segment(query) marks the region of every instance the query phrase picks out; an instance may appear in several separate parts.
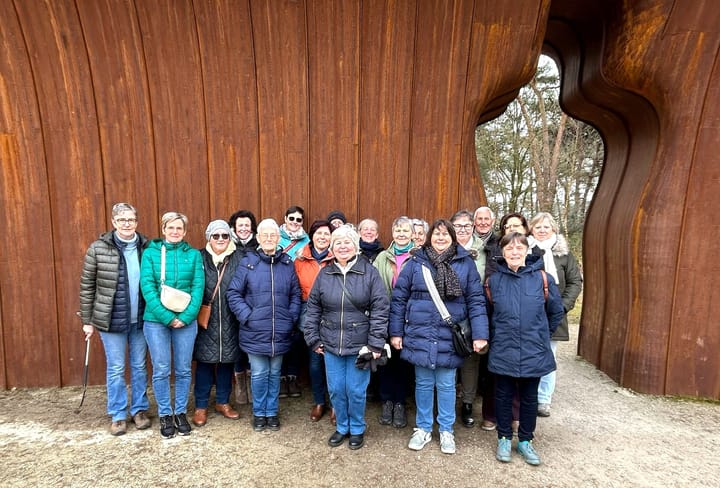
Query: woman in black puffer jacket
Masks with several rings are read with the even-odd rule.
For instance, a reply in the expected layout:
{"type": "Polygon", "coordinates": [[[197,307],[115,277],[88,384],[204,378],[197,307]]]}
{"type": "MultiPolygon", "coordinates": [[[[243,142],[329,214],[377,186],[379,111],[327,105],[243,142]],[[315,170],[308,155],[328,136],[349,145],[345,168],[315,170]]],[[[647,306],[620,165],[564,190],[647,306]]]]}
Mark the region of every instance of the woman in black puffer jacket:
{"type": "Polygon", "coordinates": [[[206,425],[210,392],[214,382],[216,388],[215,401],[215,410],[227,418],[235,420],[239,418],[239,413],[233,409],[229,402],[232,386],[234,364],[239,357],[238,322],[228,305],[225,294],[234,275],[243,253],[236,249],[236,245],[231,238],[230,226],[223,220],[214,220],[207,226],[205,234],[208,243],[201,252],[205,274],[204,304],[212,304],[207,329],[198,326],[198,333],[195,341],[193,357],[196,362],[194,393],[195,399],[195,412],[191,421],[198,427],[206,425]],[[220,283],[213,300],[213,294],[220,278],[220,283]]]}
{"type": "Polygon", "coordinates": [[[330,447],[340,446],[349,435],[349,449],[359,449],[364,445],[366,392],[370,377],[370,370],[356,368],[355,362],[360,351],[366,348],[375,359],[379,358],[386,342],[389,301],[385,287],[379,273],[368,260],[360,257],[359,234],[349,226],[343,224],[332,233],[330,247],[335,260],[323,268],[318,275],[308,298],[304,332],[306,341],[311,350],[324,356],[330,399],[336,413],[336,430],[328,440],[330,447]]]}

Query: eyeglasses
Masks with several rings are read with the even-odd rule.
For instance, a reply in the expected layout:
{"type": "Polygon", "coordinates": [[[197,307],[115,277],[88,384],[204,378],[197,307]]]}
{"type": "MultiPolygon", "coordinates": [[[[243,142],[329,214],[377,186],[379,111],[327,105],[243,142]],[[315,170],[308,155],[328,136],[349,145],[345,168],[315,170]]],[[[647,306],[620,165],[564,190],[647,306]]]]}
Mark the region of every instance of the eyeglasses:
{"type": "Polygon", "coordinates": [[[291,222],[303,223],[303,217],[297,217],[290,215],[292,216],[287,216],[287,219],[291,222]]]}
{"type": "Polygon", "coordinates": [[[525,227],[521,224],[507,224],[503,227],[506,229],[517,228],[521,228],[525,227]]]}
{"type": "Polygon", "coordinates": [[[115,222],[121,225],[132,225],[136,223],[138,219],[134,218],[119,218],[115,219],[115,222]]]}
{"type": "Polygon", "coordinates": [[[226,233],[221,233],[223,234],[213,234],[209,237],[214,240],[228,240],[230,237],[230,235],[226,233]]]}
{"type": "Polygon", "coordinates": [[[262,241],[267,240],[271,240],[276,239],[280,236],[276,233],[261,233],[263,234],[258,234],[258,238],[262,241]]]}
{"type": "Polygon", "coordinates": [[[457,224],[453,224],[454,229],[459,230],[471,230],[473,226],[472,224],[463,224],[465,225],[457,224]]]}

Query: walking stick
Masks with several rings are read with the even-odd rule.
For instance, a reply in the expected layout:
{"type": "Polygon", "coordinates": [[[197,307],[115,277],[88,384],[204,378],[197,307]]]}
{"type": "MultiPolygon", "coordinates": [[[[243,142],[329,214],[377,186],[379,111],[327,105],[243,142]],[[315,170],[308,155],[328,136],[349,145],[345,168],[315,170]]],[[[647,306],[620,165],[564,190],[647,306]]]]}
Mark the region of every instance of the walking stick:
{"type": "MultiPolygon", "coordinates": [[[[86,338],[86,345],[84,365],[83,372],[83,390],[81,400],[79,406],[75,410],[75,414],[79,414],[81,408],[84,402],[86,394],[88,380],[89,366],[90,344],[90,338],[86,338]]],[[[79,318],[80,316],[80,312],[76,312],[79,318]]]]}

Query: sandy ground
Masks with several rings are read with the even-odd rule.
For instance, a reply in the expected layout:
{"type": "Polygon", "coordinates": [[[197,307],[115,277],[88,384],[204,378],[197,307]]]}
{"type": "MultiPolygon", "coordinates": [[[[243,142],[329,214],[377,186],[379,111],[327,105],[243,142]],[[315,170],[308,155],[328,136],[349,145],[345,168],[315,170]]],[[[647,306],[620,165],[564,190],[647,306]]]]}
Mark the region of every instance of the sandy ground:
{"type": "Polygon", "coordinates": [[[441,454],[437,438],[420,453],[406,449],[415,411],[410,407],[410,425],[403,430],[380,426],[376,420],[380,407],[378,403],[368,404],[366,446],[356,452],[343,447],[330,449],[325,442],[334,429],[326,416],[318,423],[309,422],[310,392],[306,389],[301,398],[281,400],[281,431],[254,433],[250,425],[250,408],[241,407],[243,417],[238,422],[211,416],[206,427],[195,429],[191,436],[162,440],[152,407],[153,429],[138,432],[130,423],[129,433],[117,438],[109,435],[103,387],[90,387],[81,413],[74,413],[81,396],[81,388],[16,390],[0,392],[0,486],[85,487],[212,487],[229,486],[256,487],[353,486],[364,487],[447,486],[462,487],[495,485],[533,487],[720,486],[720,435],[720,404],[640,395],[619,386],[576,355],[574,342],[560,345],[558,386],[550,418],[539,418],[535,444],[544,462],[540,467],[527,466],[515,452],[511,464],[501,464],[495,460],[496,433],[456,425],[457,455],[441,454]]]}

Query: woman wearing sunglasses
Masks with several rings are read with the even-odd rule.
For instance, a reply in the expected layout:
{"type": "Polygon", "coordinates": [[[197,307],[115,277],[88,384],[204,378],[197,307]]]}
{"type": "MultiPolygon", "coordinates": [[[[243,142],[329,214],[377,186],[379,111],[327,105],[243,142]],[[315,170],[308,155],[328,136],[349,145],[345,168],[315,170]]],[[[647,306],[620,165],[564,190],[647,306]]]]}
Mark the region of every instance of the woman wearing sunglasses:
{"type": "MultiPolygon", "coordinates": [[[[281,375],[280,398],[301,396],[301,388],[297,378],[304,362],[306,345],[303,340],[302,334],[298,327],[294,327],[291,339],[291,348],[284,357],[282,367],[281,375]]],[[[289,207],[285,212],[284,222],[280,227],[280,234],[279,247],[294,262],[305,246],[310,242],[310,238],[303,228],[304,218],[304,208],[295,205],[289,207]]]]}
{"type": "Polygon", "coordinates": [[[231,238],[232,232],[227,222],[223,220],[213,220],[207,227],[205,233],[207,244],[201,251],[205,273],[205,285],[203,303],[210,304],[211,310],[206,329],[199,326],[194,348],[193,358],[196,362],[194,393],[195,399],[195,411],[191,422],[199,428],[207,423],[210,392],[215,383],[215,411],[228,419],[237,420],[240,415],[230,404],[234,366],[240,355],[238,336],[238,323],[228,305],[225,295],[243,254],[237,250],[235,242],[231,238]]]}
{"type": "Polygon", "coordinates": [[[304,217],[304,208],[297,206],[290,206],[285,213],[284,222],[280,227],[280,238],[279,245],[286,254],[294,261],[297,255],[301,250],[310,240],[303,227],[304,217]]]}

